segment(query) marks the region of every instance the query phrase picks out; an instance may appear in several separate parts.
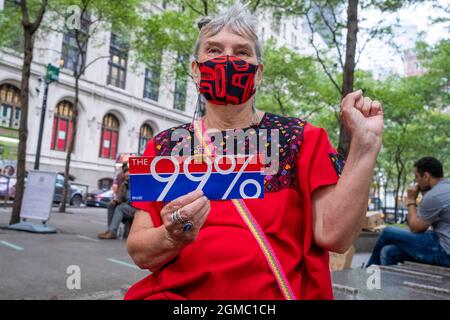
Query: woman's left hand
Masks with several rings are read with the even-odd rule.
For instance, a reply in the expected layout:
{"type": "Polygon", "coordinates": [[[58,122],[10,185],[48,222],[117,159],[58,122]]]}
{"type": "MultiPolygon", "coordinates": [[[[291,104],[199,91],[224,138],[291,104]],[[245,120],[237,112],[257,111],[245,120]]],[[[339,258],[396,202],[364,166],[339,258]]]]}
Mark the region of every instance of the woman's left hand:
{"type": "Polygon", "coordinates": [[[341,120],[353,138],[360,138],[369,143],[377,143],[381,144],[381,139],[384,125],[383,116],[383,112],[381,103],[377,101],[373,101],[369,98],[362,95],[362,89],[354,92],[347,94],[342,101],[341,106],[341,120]]]}

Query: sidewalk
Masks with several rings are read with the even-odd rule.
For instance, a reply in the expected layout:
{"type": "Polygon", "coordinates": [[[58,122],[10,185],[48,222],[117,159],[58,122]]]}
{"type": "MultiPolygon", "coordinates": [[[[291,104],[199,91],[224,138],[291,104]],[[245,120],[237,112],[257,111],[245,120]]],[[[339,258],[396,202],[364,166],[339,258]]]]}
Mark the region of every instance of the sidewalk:
{"type": "Polygon", "coordinates": [[[60,299],[64,298],[77,299],[117,299],[121,298],[126,288],[148,275],[148,271],[141,270],[133,263],[126,250],[125,240],[98,240],[95,235],[106,230],[106,209],[100,208],[68,208],[68,213],[64,214],[56,212],[58,208],[54,206],[48,225],[57,229],[57,234],[35,234],[4,229],[9,223],[11,208],[0,208],[0,299],[60,299]],[[68,267],[73,265],[80,267],[80,289],[68,289],[66,282],[73,273],[67,273],[68,267]]]}

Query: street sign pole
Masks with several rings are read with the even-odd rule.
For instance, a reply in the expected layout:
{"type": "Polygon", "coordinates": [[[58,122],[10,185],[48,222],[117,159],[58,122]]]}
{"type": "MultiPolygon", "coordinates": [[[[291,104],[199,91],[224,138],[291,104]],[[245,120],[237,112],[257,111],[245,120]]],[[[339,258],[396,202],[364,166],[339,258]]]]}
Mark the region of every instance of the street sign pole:
{"type": "Polygon", "coordinates": [[[45,85],[45,87],[42,105],[41,112],[40,123],[38,136],[38,140],[36,153],[34,166],[34,170],[39,170],[40,163],[41,147],[43,134],[43,130],[45,118],[47,101],[49,83],[46,80],[45,85]]]}
{"type": "Polygon", "coordinates": [[[45,84],[44,94],[43,99],[41,111],[40,123],[38,136],[38,140],[35,159],[34,166],[34,170],[39,170],[40,163],[41,149],[43,133],[45,118],[47,104],[48,90],[50,82],[58,81],[59,75],[59,68],[56,67],[50,64],[48,64],[46,69],[45,84]]]}

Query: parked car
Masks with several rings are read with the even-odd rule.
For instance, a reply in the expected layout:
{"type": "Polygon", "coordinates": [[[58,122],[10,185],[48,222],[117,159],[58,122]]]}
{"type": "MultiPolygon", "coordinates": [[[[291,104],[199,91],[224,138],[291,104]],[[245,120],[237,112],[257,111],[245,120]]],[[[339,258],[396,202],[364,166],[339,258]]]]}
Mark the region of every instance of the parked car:
{"type": "Polygon", "coordinates": [[[112,199],[113,195],[112,190],[96,190],[89,193],[88,194],[86,198],[86,204],[87,206],[100,207],[107,208],[112,199]]]}
{"type": "Polygon", "coordinates": [[[4,175],[0,175],[0,196],[3,200],[4,199],[6,195],[7,199],[13,199],[14,197],[15,191],[16,177],[9,177],[4,175]]]}
{"type": "MultiPolygon", "coordinates": [[[[67,197],[67,201],[73,206],[78,207],[84,202],[84,191],[80,188],[74,185],[70,184],[70,182],[69,181],[70,191],[70,192],[67,197]]],[[[54,196],[53,201],[55,203],[60,203],[62,199],[62,197],[64,186],[64,176],[60,174],[58,174],[56,179],[54,196]]]]}
{"type": "Polygon", "coordinates": [[[96,196],[108,190],[109,189],[96,189],[98,190],[93,190],[87,193],[86,196],[86,206],[94,207],[98,206],[96,204],[96,196]]]}

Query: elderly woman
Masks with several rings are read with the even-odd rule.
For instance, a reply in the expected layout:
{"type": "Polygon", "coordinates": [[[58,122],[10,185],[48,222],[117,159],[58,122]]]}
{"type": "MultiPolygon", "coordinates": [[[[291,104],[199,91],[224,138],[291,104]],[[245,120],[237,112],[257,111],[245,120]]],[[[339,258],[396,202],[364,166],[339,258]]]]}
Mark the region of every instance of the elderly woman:
{"type": "MultiPolygon", "coordinates": [[[[124,299],[333,299],[328,260],[328,251],[345,252],[359,234],[365,215],[373,170],[380,147],[383,127],[383,116],[380,103],[363,97],[360,90],[346,96],[341,103],[341,118],[353,137],[345,167],[328,140],[326,131],[297,118],[280,116],[255,109],[255,92],[263,77],[261,49],[252,18],[243,5],[235,5],[221,16],[199,22],[200,31],[192,65],[193,78],[205,100],[205,114],[200,118],[204,130],[254,130],[259,134],[263,130],[278,130],[278,171],[264,177],[264,197],[259,199],[229,200],[209,200],[200,189],[167,203],[159,202],[145,202],[133,203],[138,210],[127,242],[128,252],[139,267],[149,270],[153,273],[132,286],[124,299]],[[179,222],[190,221],[188,227],[179,222]]],[[[170,139],[175,127],[158,134],[149,142],[144,156],[168,156],[178,144],[170,139]]],[[[177,127],[189,130],[192,141],[195,133],[190,123],[177,127]]],[[[245,145],[245,151],[251,154],[253,146],[245,145]]],[[[268,138],[266,147],[273,142],[268,138]]]]}

